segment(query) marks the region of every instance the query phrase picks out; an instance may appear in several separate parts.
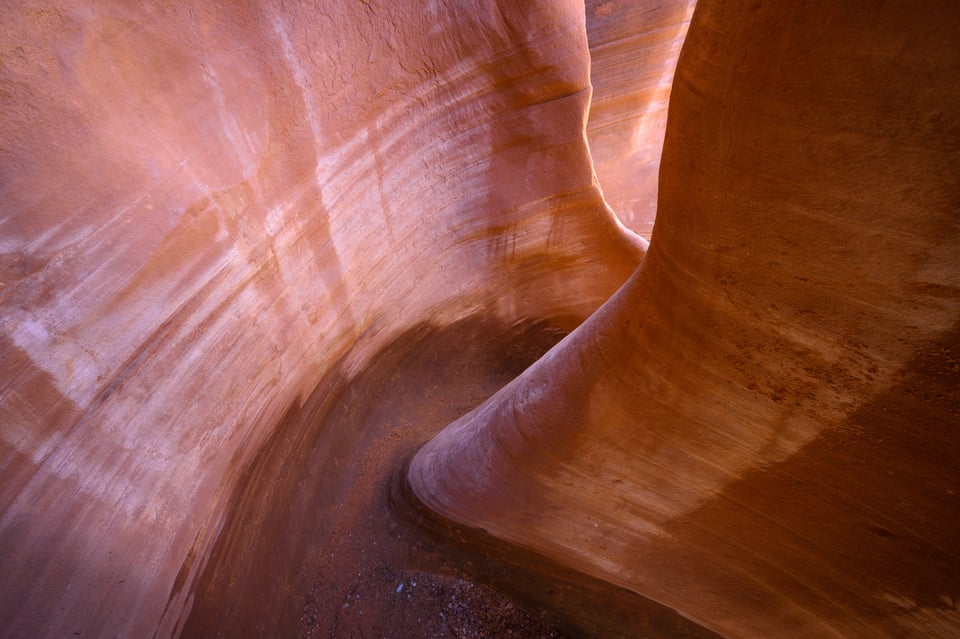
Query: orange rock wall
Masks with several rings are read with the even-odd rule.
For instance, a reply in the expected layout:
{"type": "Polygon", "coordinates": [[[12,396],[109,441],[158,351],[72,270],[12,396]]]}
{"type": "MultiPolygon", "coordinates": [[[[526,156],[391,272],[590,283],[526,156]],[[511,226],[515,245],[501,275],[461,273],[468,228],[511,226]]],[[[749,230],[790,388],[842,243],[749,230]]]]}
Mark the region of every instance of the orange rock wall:
{"type": "Polygon", "coordinates": [[[695,10],[674,81],[660,176],[659,211],[648,255],[628,283],[591,318],[506,388],[422,448],[410,470],[411,487],[424,503],[446,517],[533,550],[666,604],[721,635],[733,637],[949,637],[958,633],[960,450],[954,434],[960,409],[960,217],[958,84],[960,16],[954,3],[884,4],[702,2],[695,10]]]}
{"type": "Polygon", "coordinates": [[[590,47],[593,99],[590,107],[587,131],[594,167],[606,200],[626,226],[649,240],[656,215],[658,174],[671,86],[677,61],[695,4],[694,0],[667,0],[659,2],[635,2],[628,0],[591,0],[586,3],[587,29],[590,47]]]}

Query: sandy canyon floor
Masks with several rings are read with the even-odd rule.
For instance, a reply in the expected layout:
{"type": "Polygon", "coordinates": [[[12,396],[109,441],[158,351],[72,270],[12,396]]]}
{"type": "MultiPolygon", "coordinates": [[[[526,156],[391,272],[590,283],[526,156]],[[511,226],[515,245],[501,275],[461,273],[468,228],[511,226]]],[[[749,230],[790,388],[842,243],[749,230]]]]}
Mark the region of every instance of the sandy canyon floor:
{"type": "MultiPolygon", "coordinates": [[[[412,502],[403,486],[404,465],[420,445],[444,426],[477,405],[518,374],[563,336],[548,326],[505,327],[489,321],[466,320],[442,329],[422,326],[393,343],[329,398],[317,404],[307,401],[305,406],[321,405],[320,414],[296,416],[292,422],[324,422],[312,448],[335,447],[335,467],[327,470],[343,483],[333,516],[337,524],[317,547],[302,554],[296,570],[304,575],[307,593],[291,588],[286,606],[266,605],[259,614],[279,614],[291,617],[285,626],[301,638],[444,637],[713,637],[666,608],[491,539],[479,531],[464,530],[429,516],[412,502]]],[[[183,636],[212,636],[223,630],[217,624],[226,601],[200,598],[183,636]]],[[[270,563],[270,556],[242,560],[270,563]]],[[[234,526],[239,534],[243,517],[236,517],[234,526]]],[[[277,566],[258,566],[268,573],[277,566]]],[[[266,525],[260,535],[271,535],[266,525]]]]}

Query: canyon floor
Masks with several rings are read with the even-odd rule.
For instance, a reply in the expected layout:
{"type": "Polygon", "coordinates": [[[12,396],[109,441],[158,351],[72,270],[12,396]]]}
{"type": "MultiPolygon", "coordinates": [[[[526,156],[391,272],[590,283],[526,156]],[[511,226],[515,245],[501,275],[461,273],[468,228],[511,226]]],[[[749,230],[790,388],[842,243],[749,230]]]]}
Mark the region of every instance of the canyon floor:
{"type": "Polygon", "coordinates": [[[544,326],[500,327],[494,322],[469,320],[441,329],[422,327],[397,340],[350,382],[327,415],[329,432],[366,432],[374,437],[372,445],[357,451],[337,472],[355,476],[339,508],[337,526],[324,547],[311,590],[304,595],[297,636],[307,638],[440,637],[713,637],[672,611],[630,593],[557,566],[544,559],[501,544],[477,531],[464,530],[429,516],[409,499],[402,483],[404,465],[420,445],[441,428],[484,400],[519,373],[563,336],[560,332],[544,326]]]}

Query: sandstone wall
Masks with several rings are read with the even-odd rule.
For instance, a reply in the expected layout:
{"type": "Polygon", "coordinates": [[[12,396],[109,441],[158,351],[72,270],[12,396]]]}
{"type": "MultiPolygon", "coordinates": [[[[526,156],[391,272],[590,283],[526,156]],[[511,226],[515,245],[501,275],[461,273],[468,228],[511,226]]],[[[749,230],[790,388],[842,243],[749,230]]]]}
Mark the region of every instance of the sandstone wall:
{"type": "Polygon", "coordinates": [[[960,148],[958,97],[960,16],[954,4],[788,3],[702,2],[695,10],[674,81],[660,175],[659,211],[647,258],[625,286],[590,319],[506,388],[422,448],[411,469],[410,483],[421,500],[444,516],[559,560],[668,605],[725,637],[949,637],[958,633],[960,449],[954,434],[960,410],[960,287],[960,183],[955,169],[960,148]]]}
{"type": "Polygon", "coordinates": [[[239,479],[286,414],[297,409],[333,368],[348,376],[362,367],[367,356],[416,323],[443,324],[476,312],[510,323],[533,315],[570,328],[589,314],[628,277],[641,257],[645,243],[622,229],[599,198],[583,132],[590,92],[583,6],[573,2],[427,2],[415,7],[394,3],[132,3],[5,2],[0,47],[0,349],[0,470],[0,636],[170,635],[189,611],[195,587],[239,479]]]}
{"type": "MultiPolygon", "coordinates": [[[[686,3],[551,2],[285,3],[270,0],[256,4],[4,3],[0,44],[0,433],[0,636],[173,636],[198,604],[257,588],[210,564],[267,544],[269,502],[297,488],[260,474],[256,459],[287,450],[290,420],[308,421],[315,399],[365,368],[368,358],[410,328],[485,315],[504,325],[535,318],[569,330],[591,317],[535,367],[424,448],[409,479],[420,500],[441,514],[668,605],[724,636],[953,636],[958,631],[960,456],[954,430],[960,413],[960,296],[958,14],[953,3],[767,3],[702,1],[695,11],[673,85],[659,185],[657,225],[641,268],[646,245],[612,216],[647,234],[669,71],[691,6],[686,3]],[[590,44],[598,104],[589,125],[590,44]]],[[[317,494],[350,479],[331,470],[317,494]]],[[[255,634],[276,632],[278,621],[260,619],[255,634]]]]}
{"type": "Polygon", "coordinates": [[[626,226],[649,240],[656,216],[658,176],[670,91],[677,61],[695,4],[694,0],[668,0],[657,2],[635,2],[628,0],[591,0],[586,3],[587,30],[590,47],[593,98],[589,112],[587,132],[595,169],[606,200],[626,226]]]}

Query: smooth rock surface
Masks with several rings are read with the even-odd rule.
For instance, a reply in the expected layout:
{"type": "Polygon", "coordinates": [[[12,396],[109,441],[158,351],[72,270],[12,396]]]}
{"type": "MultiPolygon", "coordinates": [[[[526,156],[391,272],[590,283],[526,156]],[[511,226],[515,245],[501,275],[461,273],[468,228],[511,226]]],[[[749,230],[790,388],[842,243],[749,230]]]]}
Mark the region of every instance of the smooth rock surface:
{"type": "Polygon", "coordinates": [[[593,162],[605,199],[625,225],[649,240],[656,215],[658,174],[667,116],[667,107],[676,64],[695,4],[695,0],[671,0],[637,2],[630,0],[590,0],[586,3],[587,31],[590,48],[593,95],[589,115],[587,130],[593,162]]]}
{"type": "MultiPolygon", "coordinates": [[[[0,40],[0,543],[0,636],[171,636],[183,625],[238,486],[266,443],[334,369],[348,378],[364,367],[365,359],[415,324],[443,325],[479,312],[509,324],[531,316],[572,328],[601,304],[635,269],[646,245],[612,218],[595,182],[583,131],[591,88],[582,3],[430,2],[416,9],[390,2],[295,4],[268,1],[254,5],[207,3],[5,2],[0,40]]],[[[334,472],[320,481],[344,481],[334,472]]]]}
{"type": "Polygon", "coordinates": [[[659,210],[648,256],[626,285],[591,318],[496,396],[447,428],[416,455],[408,477],[419,500],[446,517],[556,559],[661,602],[726,637],[953,637],[960,633],[960,439],[960,179],[956,170],[960,149],[960,11],[955,3],[791,3],[701,1],[695,10],[674,81],[660,177],[659,210]]]}

